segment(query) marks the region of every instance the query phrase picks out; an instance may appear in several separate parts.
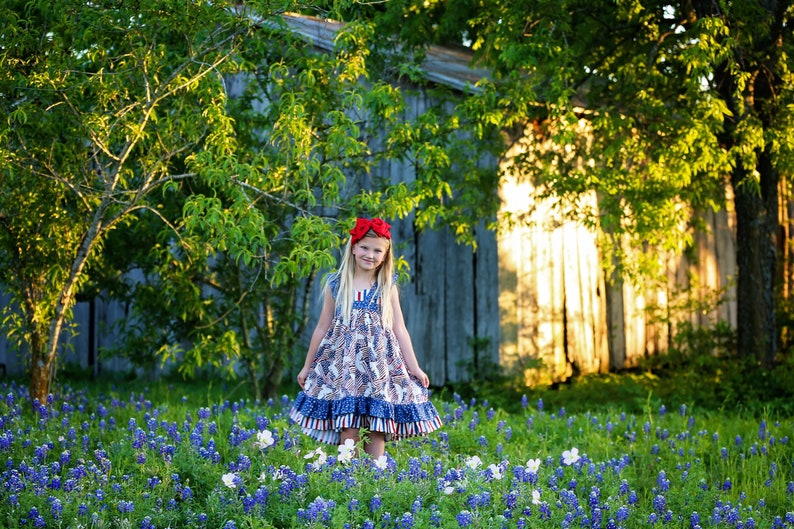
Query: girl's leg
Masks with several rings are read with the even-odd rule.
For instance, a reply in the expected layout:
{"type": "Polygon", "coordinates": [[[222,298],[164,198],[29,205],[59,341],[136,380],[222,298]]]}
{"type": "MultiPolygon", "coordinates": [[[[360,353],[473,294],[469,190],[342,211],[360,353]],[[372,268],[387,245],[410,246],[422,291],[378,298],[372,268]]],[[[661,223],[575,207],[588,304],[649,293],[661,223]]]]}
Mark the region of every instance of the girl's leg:
{"type": "Polygon", "coordinates": [[[374,459],[376,459],[383,455],[385,451],[385,435],[383,432],[371,431],[367,433],[368,440],[364,446],[364,451],[374,459]]]}
{"type": "Polygon", "coordinates": [[[344,444],[347,439],[352,439],[355,443],[359,443],[359,429],[355,428],[345,428],[341,430],[340,439],[340,445],[344,444]]]}

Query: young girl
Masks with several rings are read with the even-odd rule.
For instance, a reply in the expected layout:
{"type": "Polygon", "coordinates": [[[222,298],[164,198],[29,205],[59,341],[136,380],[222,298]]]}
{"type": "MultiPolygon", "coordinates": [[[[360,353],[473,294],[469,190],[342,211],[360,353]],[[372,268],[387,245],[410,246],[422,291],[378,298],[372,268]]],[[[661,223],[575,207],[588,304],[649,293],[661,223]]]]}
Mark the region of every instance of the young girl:
{"type": "Polygon", "coordinates": [[[342,257],[339,270],[326,278],[322,311],[311,339],[305,363],[297,378],[301,388],[290,416],[308,436],[329,444],[344,444],[347,439],[359,442],[359,429],[367,429],[364,451],[375,459],[383,455],[386,441],[425,434],[442,426],[438,413],[428,397],[429,378],[419,366],[404,322],[393,274],[393,253],[389,224],[379,218],[367,219],[358,218],[342,257]]]}

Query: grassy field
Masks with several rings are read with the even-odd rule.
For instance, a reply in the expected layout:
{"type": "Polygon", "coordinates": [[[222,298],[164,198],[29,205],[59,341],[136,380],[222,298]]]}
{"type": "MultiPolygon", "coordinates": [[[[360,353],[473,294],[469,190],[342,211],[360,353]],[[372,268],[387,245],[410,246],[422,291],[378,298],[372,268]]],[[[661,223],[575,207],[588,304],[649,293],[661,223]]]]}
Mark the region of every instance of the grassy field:
{"type": "Polygon", "coordinates": [[[214,385],[128,382],[113,384],[65,383],[47,405],[32,410],[24,385],[0,381],[0,453],[6,461],[0,477],[0,527],[200,528],[335,527],[339,528],[516,527],[594,528],[677,527],[794,528],[794,418],[762,406],[707,409],[678,399],[665,402],[643,385],[621,384],[604,379],[551,392],[495,392],[490,403],[484,387],[437,391],[434,400],[445,423],[442,429],[427,437],[388,444],[386,457],[375,462],[305,438],[287,419],[294,393],[266,403],[247,400],[243,388],[214,385]]]}

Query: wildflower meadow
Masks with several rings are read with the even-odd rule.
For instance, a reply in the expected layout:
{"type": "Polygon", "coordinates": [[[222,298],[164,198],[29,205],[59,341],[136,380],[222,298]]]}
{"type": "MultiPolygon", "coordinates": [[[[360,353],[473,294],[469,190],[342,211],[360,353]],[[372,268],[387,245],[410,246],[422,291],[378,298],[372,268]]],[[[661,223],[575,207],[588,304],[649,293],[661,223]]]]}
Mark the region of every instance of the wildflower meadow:
{"type": "Polygon", "coordinates": [[[180,388],[90,391],[84,387],[62,387],[47,403],[30,405],[26,388],[13,382],[0,382],[0,453],[4,460],[0,490],[0,527],[139,528],[258,528],[291,527],[367,528],[545,527],[554,528],[794,528],[794,420],[790,417],[746,417],[694,411],[684,404],[671,409],[649,399],[645,413],[627,413],[618,406],[571,414],[563,408],[547,409],[542,400],[524,400],[510,413],[491,407],[487,400],[463,399],[457,395],[436,403],[445,425],[430,436],[388,444],[385,457],[371,461],[357,445],[331,446],[318,444],[305,436],[288,420],[292,397],[266,402],[218,400],[192,393],[180,396],[180,388]]]}

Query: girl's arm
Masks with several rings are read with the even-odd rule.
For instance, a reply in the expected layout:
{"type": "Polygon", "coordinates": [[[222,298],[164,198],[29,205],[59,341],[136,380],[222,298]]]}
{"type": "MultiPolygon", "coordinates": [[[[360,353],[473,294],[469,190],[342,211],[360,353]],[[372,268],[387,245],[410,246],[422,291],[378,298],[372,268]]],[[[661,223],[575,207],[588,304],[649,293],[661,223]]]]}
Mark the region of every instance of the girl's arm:
{"type": "Polygon", "coordinates": [[[320,316],[311,338],[304,365],[297,377],[297,381],[302,389],[304,388],[306,379],[311,369],[311,365],[315,355],[323,338],[327,332],[332,322],[335,309],[335,303],[330,291],[330,289],[326,289],[324,296],[324,301],[320,316]]]}
{"type": "Polygon", "coordinates": [[[429,385],[429,378],[419,366],[417,359],[414,352],[411,339],[404,322],[403,314],[401,309],[397,287],[393,286],[393,292],[391,297],[393,310],[393,319],[392,328],[398,341],[405,364],[409,373],[419,379],[423,387],[427,388],[429,385]]]}

